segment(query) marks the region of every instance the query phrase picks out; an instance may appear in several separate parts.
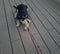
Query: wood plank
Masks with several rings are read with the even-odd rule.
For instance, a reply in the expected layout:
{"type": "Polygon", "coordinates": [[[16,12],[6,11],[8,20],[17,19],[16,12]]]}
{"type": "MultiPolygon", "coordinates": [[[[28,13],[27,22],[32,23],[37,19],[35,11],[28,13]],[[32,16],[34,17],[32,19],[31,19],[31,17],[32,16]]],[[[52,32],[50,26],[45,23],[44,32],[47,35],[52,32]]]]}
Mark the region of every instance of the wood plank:
{"type": "Polygon", "coordinates": [[[58,10],[60,10],[60,7],[59,6],[55,4],[55,2],[48,0],[46,1],[49,2],[52,6],[53,7],[54,7],[58,10]]]}
{"type": "MultiPolygon", "coordinates": [[[[32,15],[33,14],[35,13],[32,13],[31,15],[31,17],[33,20],[36,26],[41,34],[45,41],[52,53],[53,54],[57,54],[58,53],[59,54],[60,52],[58,51],[60,51],[54,42],[51,38],[50,36],[44,28],[40,22],[35,15],[32,15]]],[[[35,9],[33,5],[29,0],[28,2],[33,9],[35,9]]],[[[37,10],[36,8],[35,12],[37,10]]]]}
{"type": "Polygon", "coordinates": [[[38,54],[36,50],[30,37],[28,33],[28,32],[21,30],[24,29],[20,27],[20,32],[22,36],[21,35],[25,48],[27,54],[38,54]]]}
{"type": "MultiPolygon", "coordinates": [[[[45,18],[51,25],[58,33],[59,35],[60,33],[60,26],[55,20],[49,15],[51,14],[47,14],[49,13],[44,9],[36,2],[34,3],[38,5],[35,5],[39,10],[40,11],[42,12],[42,16],[43,14],[45,18]],[[58,28],[57,28],[56,24],[57,25],[59,26],[58,28]],[[40,7],[37,7],[38,6],[40,7]]],[[[37,13],[37,15],[38,15],[38,14],[37,13]]]]}
{"type": "Polygon", "coordinates": [[[13,46],[14,54],[25,54],[24,50],[22,46],[21,40],[17,40],[13,42],[13,46]]]}
{"type": "Polygon", "coordinates": [[[31,23],[30,30],[30,31],[33,35],[38,45],[39,45],[42,50],[43,54],[50,54],[46,47],[39,34],[36,28],[35,28],[33,23],[31,23]]]}
{"type": "MultiPolygon", "coordinates": [[[[24,54],[39,54],[34,45],[28,32],[23,30],[22,25],[19,29],[19,33],[18,34],[18,30],[17,29],[13,18],[15,17],[13,15],[15,12],[15,8],[14,10],[13,5],[20,4],[21,2],[28,5],[28,6],[30,10],[28,11],[31,13],[29,13],[31,17],[32,21],[32,23],[30,25],[30,31],[33,35],[36,40],[37,44],[40,45],[41,49],[42,47],[43,54],[60,54],[60,50],[57,46],[56,44],[50,36],[51,33],[52,36],[59,46],[60,46],[60,36],[59,38],[60,35],[57,33],[60,32],[60,25],[51,17],[52,16],[48,14],[48,12],[43,8],[42,7],[40,4],[38,4],[39,3],[35,1],[37,0],[33,0],[34,3],[38,5],[36,5],[37,6],[39,6],[39,8],[42,12],[43,13],[47,16],[49,20],[57,30],[58,32],[56,32],[56,31],[46,19],[39,11],[33,4],[30,0],[29,1],[27,0],[20,0],[22,1],[19,0],[4,0],[5,4],[6,13],[8,22],[9,30],[11,38],[13,49],[14,54],[21,54],[19,53],[24,54]],[[41,21],[37,18],[39,17],[41,20],[41,21]],[[28,1],[27,3],[25,2],[28,1]],[[10,1],[10,3],[8,2],[10,1]],[[16,3],[14,2],[16,1],[16,3]],[[28,4],[29,2],[29,6],[28,4]],[[12,6],[12,10],[11,8],[12,6]],[[36,11],[36,15],[35,13],[36,11]],[[47,31],[46,29],[47,27],[47,31]],[[13,13],[12,12],[13,10],[13,13]],[[20,36],[19,34],[20,33],[20,36]]],[[[0,8],[1,6],[0,11],[1,11],[0,14],[0,54],[12,54],[11,44],[10,41],[7,27],[5,14],[4,13],[4,8],[2,0],[0,0],[0,8]]],[[[52,10],[46,7],[48,6],[46,6],[44,7],[48,9],[46,10],[50,11],[49,13],[51,13],[55,18],[58,22],[60,22],[59,19],[60,19],[59,16],[58,16],[52,11],[51,11],[52,10]]],[[[58,14],[60,12],[58,10],[53,8],[53,6],[49,6],[54,9],[54,12],[55,10],[58,14]]],[[[48,5],[47,1],[46,2],[48,5]]],[[[40,1],[42,0],[38,0],[40,1]]]]}
{"type": "Polygon", "coordinates": [[[55,7],[54,6],[56,5],[52,6],[51,3],[48,2],[44,0],[41,0],[46,6],[53,10],[56,14],[60,15],[60,11],[55,7]]]}
{"type": "Polygon", "coordinates": [[[60,35],[58,35],[58,34],[55,30],[51,30],[49,31],[55,40],[58,44],[60,47],[60,35]]]}
{"type": "Polygon", "coordinates": [[[9,29],[12,41],[19,39],[20,39],[16,28],[16,25],[15,25],[13,16],[10,5],[8,1],[8,0],[5,1],[5,0],[3,1],[5,2],[5,6],[7,18],[9,27],[9,29]]]}
{"type": "Polygon", "coordinates": [[[4,1],[0,0],[0,54],[12,54],[10,42],[9,37],[8,31],[7,27],[5,14],[4,9],[3,2],[4,1]]]}
{"type": "Polygon", "coordinates": [[[6,13],[8,22],[10,34],[12,43],[13,50],[14,54],[21,54],[19,53],[24,54],[25,54],[21,41],[19,35],[15,24],[14,19],[11,8],[9,2],[9,0],[4,0],[5,4],[6,13]]]}
{"type": "Polygon", "coordinates": [[[53,19],[57,21],[55,22],[58,22],[60,25],[60,15],[56,14],[51,8],[47,7],[47,5],[45,5],[42,1],[38,0],[37,1],[40,5],[41,6],[53,17],[51,18],[55,18],[53,19]]]}

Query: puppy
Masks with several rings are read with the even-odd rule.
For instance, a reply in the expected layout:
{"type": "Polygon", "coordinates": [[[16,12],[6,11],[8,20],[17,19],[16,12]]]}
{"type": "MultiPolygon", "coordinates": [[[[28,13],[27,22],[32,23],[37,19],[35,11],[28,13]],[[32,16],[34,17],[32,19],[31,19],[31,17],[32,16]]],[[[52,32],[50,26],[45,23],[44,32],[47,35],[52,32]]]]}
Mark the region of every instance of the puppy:
{"type": "Polygon", "coordinates": [[[14,8],[16,8],[17,12],[16,18],[17,20],[17,26],[21,25],[20,24],[20,21],[24,26],[25,31],[29,26],[29,23],[32,21],[28,18],[28,14],[27,7],[28,9],[27,5],[21,4],[17,5],[17,8],[15,5],[14,8]]]}

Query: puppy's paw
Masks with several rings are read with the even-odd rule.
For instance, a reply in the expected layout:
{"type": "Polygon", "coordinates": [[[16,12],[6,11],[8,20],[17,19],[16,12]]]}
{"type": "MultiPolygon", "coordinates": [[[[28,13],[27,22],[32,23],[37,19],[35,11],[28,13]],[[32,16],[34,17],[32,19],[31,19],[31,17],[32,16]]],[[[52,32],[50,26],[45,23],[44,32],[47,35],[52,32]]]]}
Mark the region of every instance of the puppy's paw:
{"type": "Polygon", "coordinates": [[[17,20],[16,26],[18,27],[20,24],[21,23],[17,20]]]}
{"type": "Polygon", "coordinates": [[[27,30],[29,27],[29,23],[28,25],[24,27],[24,30],[27,30]]]}
{"type": "Polygon", "coordinates": [[[27,30],[27,27],[24,27],[24,30],[27,30]]]}
{"type": "Polygon", "coordinates": [[[19,24],[18,24],[15,26],[19,27],[19,24]]]}

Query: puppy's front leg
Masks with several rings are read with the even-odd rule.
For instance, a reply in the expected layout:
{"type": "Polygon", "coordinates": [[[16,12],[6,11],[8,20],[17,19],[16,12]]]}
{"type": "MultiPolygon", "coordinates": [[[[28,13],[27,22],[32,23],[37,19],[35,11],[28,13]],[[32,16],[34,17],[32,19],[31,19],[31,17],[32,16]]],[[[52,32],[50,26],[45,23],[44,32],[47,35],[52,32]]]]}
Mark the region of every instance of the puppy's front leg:
{"type": "Polygon", "coordinates": [[[24,28],[26,31],[28,27],[29,29],[29,24],[26,19],[23,21],[22,22],[23,26],[24,24],[24,28]]]}
{"type": "Polygon", "coordinates": [[[29,23],[25,24],[24,30],[25,29],[26,31],[29,27],[29,23]]]}
{"type": "Polygon", "coordinates": [[[17,28],[20,24],[19,20],[17,20],[17,26],[16,24],[17,28]]]}

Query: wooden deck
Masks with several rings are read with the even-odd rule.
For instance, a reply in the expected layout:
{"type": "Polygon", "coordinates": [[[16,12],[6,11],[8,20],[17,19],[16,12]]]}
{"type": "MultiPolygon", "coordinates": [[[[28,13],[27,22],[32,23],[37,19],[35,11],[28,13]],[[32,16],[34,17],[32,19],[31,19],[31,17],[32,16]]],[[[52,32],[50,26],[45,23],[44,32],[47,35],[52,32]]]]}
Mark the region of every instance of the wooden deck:
{"type": "Polygon", "coordinates": [[[29,33],[27,31],[23,31],[23,28],[22,27],[18,28],[16,26],[14,18],[15,8],[14,10],[13,5],[17,5],[23,3],[27,5],[28,5],[29,9],[29,13],[32,23],[31,21],[30,27],[30,31],[33,35],[37,43],[40,47],[42,50],[43,54],[60,54],[60,7],[58,6],[53,2],[49,0],[0,0],[0,54],[41,54],[40,52],[35,45],[35,44],[32,40],[29,33]]]}

